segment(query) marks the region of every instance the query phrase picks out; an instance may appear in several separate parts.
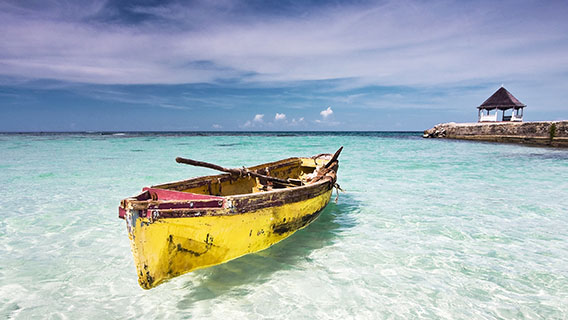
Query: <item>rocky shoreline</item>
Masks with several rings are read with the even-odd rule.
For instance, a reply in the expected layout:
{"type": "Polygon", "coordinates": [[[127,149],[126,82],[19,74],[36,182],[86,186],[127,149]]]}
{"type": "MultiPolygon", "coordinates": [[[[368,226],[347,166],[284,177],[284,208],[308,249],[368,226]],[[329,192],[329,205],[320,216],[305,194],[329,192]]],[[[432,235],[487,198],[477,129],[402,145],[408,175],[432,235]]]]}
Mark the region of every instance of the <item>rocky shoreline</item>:
{"type": "Polygon", "coordinates": [[[447,123],[439,124],[428,130],[424,131],[423,138],[435,138],[458,139],[484,141],[508,143],[518,143],[532,145],[568,148],[568,120],[561,121],[518,122],[499,122],[477,123],[447,123]]]}

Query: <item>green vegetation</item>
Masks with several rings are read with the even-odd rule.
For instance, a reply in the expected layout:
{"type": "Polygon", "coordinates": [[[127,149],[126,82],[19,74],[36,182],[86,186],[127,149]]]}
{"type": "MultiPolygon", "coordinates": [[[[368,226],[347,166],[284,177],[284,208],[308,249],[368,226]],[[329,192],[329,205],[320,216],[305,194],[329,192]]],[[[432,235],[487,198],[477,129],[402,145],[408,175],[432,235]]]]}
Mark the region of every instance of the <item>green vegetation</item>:
{"type": "Polygon", "coordinates": [[[554,123],[552,123],[550,127],[550,133],[549,131],[550,137],[550,141],[552,141],[555,136],[556,132],[556,124],[554,123]]]}

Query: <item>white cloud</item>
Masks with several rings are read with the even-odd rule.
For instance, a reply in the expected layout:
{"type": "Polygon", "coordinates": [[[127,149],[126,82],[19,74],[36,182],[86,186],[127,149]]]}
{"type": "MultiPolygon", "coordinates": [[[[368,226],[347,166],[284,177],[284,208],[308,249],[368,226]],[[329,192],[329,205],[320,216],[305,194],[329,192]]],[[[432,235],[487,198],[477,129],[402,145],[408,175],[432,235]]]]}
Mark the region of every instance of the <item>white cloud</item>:
{"type": "Polygon", "coordinates": [[[263,122],[263,120],[264,114],[256,114],[253,120],[255,122],[263,122]]]}
{"type": "Polygon", "coordinates": [[[290,122],[289,124],[292,126],[297,126],[305,124],[304,117],[301,117],[298,119],[293,118],[290,122]]]}
{"type": "Polygon", "coordinates": [[[279,82],[349,78],[357,85],[432,85],[472,81],[479,83],[501,79],[526,79],[541,75],[550,75],[565,82],[568,62],[565,16],[568,12],[567,3],[560,1],[541,6],[531,2],[513,3],[481,2],[475,6],[464,6],[461,1],[436,0],[427,2],[390,0],[364,5],[345,5],[317,7],[303,16],[235,15],[232,9],[239,6],[230,0],[216,5],[201,0],[197,6],[166,4],[152,8],[135,7],[133,11],[162,17],[139,24],[94,23],[90,17],[100,13],[106,2],[96,0],[85,15],[78,5],[54,6],[44,13],[4,2],[0,4],[0,75],[30,78],[47,78],[74,82],[116,84],[168,84],[214,82],[220,79],[244,79],[257,82],[275,81],[279,82]]]}
{"type": "Polygon", "coordinates": [[[329,116],[333,114],[333,111],[330,106],[325,110],[321,111],[320,114],[324,119],[328,118],[329,116]]]}
{"type": "Polygon", "coordinates": [[[317,119],[313,121],[319,125],[326,126],[336,126],[340,124],[341,123],[337,121],[333,121],[333,117],[330,116],[334,113],[330,106],[325,110],[321,111],[320,114],[322,117],[322,119],[317,119]]]}
{"type": "Polygon", "coordinates": [[[270,125],[272,123],[268,123],[264,122],[263,117],[264,119],[264,114],[256,114],[252,120],[247,120],[244,124],[239,127],[244,128],[257,128],[262,127],[266,125],[270,125]]]}
{"type": "Polygon", "coordinates": [[[220,129],[223,127],[221,125],[217,124],[213,124],[212,127],[214,129],[220,129]]]}
{"type": "Polygon", "coordinates": [[[307,123],[304,117],[297,118],[293,118],[289,121],[284,113],[279,113],[277,112],[275,116],[273,121],[264,121],[264,114],[256,114],[252,120],[248,120],[243,124],[239,126],[240,128],[255,129],[264,129],[268,128],[272,130],[273,129],[283,129],[297,127],[301,126],[305,126],[307,123]]]}

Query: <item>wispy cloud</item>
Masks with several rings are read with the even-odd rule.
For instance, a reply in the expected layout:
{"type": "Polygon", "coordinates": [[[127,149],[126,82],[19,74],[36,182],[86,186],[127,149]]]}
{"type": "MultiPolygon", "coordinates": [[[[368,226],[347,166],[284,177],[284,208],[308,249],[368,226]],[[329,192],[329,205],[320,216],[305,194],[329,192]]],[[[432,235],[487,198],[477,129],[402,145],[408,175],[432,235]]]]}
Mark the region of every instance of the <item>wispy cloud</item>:
{"type": "Polygon", "coordinates": [[[273,15],[270,10],[255,10],[245,2],[229,0],[217,3],[199,1],[192,4],[171,3],[154,6],[126,6],[104,1],[69,3],[36,8],[23,6],[14,0],[0,3],[0,72],[4,75],[80,82],[113,84],[152,83],[166,84],[210,82],[234,79],[246,82],[280,82],[348,78],[356,85],[426,85],[532,76],[536,73],[554,75],[565,73],[568,60],[567,24],[568,6],[563,2],[551,2],[539,5],[529,2],[488,2],[464,3],[460,1],[387,1],[376,3],[302,7],[303,15],[293,11],[288,15],[273,15]]]}
{"type": "Polygon", "coordinates": [[[307,124],[304,117],[293,118],[289,119],[287,117],[284,113],[276,113],[273,121],[264,121],[264,114],[256,114],[252,120],[248,120],[243,124],[239,127],[243,129],[266,130],[285,130],[296,129],[301,128],[306,126],[307,124]]]}
{"type": "Polygon", "coordinates": [[[304,117],[297,118],[299,119],[294,118],[290,121],[290,125],[291,127],[295,127],[300,126],[305,124],[304,117]]]}
{"type": "MultiPolygon", "coordinates": [[[[106,86],[93,87],[89,86],[75,86],[74,91],[82,95],[98,100],[108,102],[116,102],[133,105],[164,108],[166,109],[185,110],[191,110],[192,108],[188,105],[186,101],[171,96],[148,93],[142,93],[138,92],[134,93],[116,88],[110,88],[106,86]]],[[[67,88],[63,86],[62,88],[67,88]]]]}

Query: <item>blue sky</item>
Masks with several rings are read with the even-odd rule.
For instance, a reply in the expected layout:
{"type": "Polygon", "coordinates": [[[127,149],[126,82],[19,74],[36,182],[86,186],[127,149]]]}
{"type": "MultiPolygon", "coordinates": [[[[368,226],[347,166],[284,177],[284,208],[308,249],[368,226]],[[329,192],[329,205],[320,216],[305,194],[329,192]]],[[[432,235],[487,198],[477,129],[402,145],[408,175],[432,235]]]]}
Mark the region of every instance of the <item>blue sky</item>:
{"type": "Polygon", "coordinates": [[[460,1],[443,0],[423,1],[404,0],[394,1],[124,1],[2,0],[0,6],[0,131],[52,131],[201,130],[423,130],[441,122],[476,122],[476,107],[503,85],[527,106],[525,120],[555,120],[568,118],[568,1],[460,1]]]}

